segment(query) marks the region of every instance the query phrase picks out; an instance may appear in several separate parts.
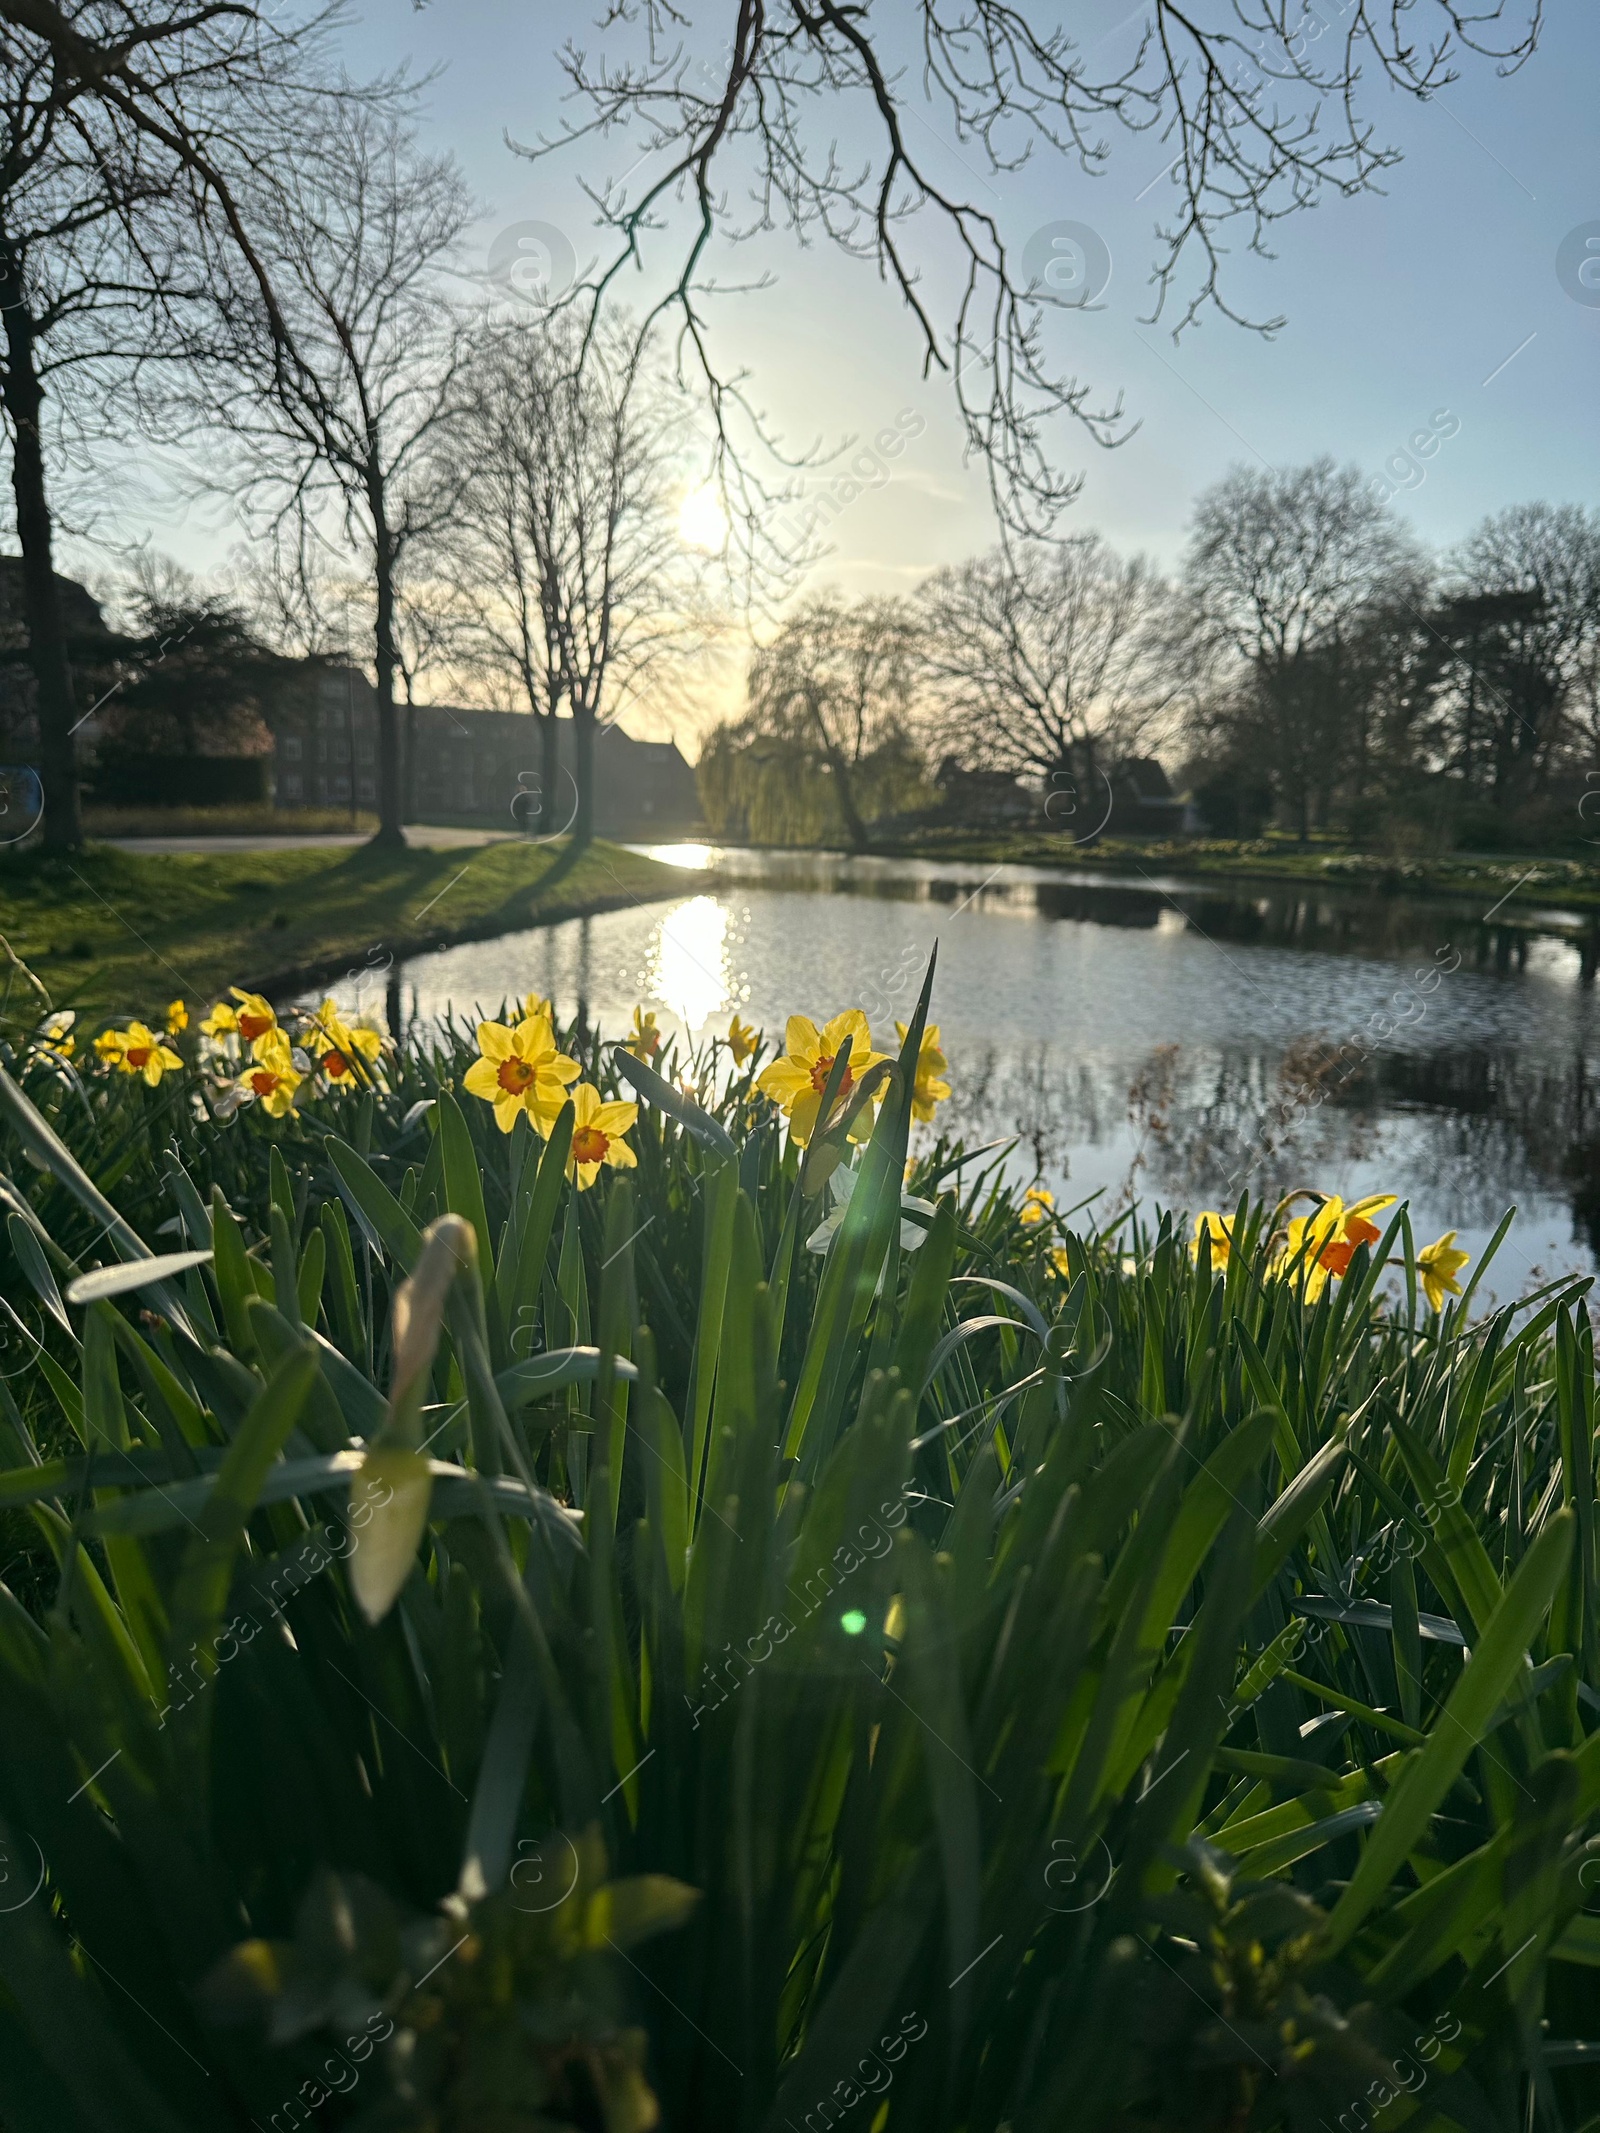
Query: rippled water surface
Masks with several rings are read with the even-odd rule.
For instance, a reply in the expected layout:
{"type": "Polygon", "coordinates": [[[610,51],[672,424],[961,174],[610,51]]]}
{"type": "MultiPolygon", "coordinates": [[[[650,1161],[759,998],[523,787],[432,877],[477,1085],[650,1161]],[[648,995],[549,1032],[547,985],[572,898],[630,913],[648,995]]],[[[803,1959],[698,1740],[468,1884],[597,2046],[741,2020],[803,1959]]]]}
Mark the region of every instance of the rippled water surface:
{"type": "Polygon", "coordinates": [[[1487,1287],[1504,1297],[1564,1268],[1592,1268],[1600,1238],[1600,1042],[1575,914],[1551,910],[1517,933],[1468,902],[1442,907],[1340,890],[1238,892],[1157,875],[1113,882],[1095,874],[730,852],[679,846],[657,851],[698,871],[678,898],[419,957],[399,972],[404,1012],[426,1018],[496,1009],[503,998],[535,989],[619,1035],[640,1000],[690,1034],[724,1030],[732,1011],[776,1034],[786,1014],[864,1005],[880,1038],[915,996],[929,952],[939,943],[933,1014],[942,1027],[955,1095],[940,1118],[973,1141],[1020,1133],[1016,1163],[1074,1201],[1099,1190],[1102,1207],[1138,1196],[1193,1207],[1308,1182],[1351,1196],[1383,1186],[1409,1196],[1420,1242],[1454,1226],[1476,1254],[1509,1204],[1520,1216],[1487,1287]]]}

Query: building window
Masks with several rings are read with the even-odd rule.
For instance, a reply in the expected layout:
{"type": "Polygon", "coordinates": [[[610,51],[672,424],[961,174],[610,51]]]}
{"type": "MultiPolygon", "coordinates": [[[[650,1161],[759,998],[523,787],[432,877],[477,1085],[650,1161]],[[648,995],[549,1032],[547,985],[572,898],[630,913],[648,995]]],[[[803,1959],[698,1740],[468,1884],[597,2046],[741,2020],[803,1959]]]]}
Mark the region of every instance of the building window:
{"type": "Polygon", "coordinates": [[[351,783],[348,775],[339,775],[333,781],[333,792],[336,799],[342,801],[348,801],[351,793],[351,783]]]}
{"type": "Polygon", "coordinates": [[[286,761],[299,762],[302,757],[302,741],[299,735],[285,735],[282,744],[283,756],[286,761]]]}
{"type": "Polygon", "coordinates": [[[290,773],[282,776],[279,781],[279,790],[283,798],[297,800],[301,797],[302,787],[302,779],[298,773],[290,773]]]}
{"type": "Polygon", "coordinates": [[[350,750],[348,741],[343,738],[336,738],[333,744],[333,759],[340,764],[348,763],[350,759],[350,750]]]}
{"type": "Polygon", "coordinates": [[[325,801],[327,797],[327,781],[325,776],[319,773],[316,779],[316,796],[319,801],[325,801]]]}
{"type": "Polygon", "coordinates": [[[368,776],[363,776],[358,779],[358,790],[359,798],[364,801],[371,801],[375,799],[375,789],[374,780],[368,776]]]}
{"type": "Polygon", "coordinates": [[[359,764],[366,765],[371,765],[375,759],[372,741],[363,739],[357,742],[356,759],[359,764]]]}

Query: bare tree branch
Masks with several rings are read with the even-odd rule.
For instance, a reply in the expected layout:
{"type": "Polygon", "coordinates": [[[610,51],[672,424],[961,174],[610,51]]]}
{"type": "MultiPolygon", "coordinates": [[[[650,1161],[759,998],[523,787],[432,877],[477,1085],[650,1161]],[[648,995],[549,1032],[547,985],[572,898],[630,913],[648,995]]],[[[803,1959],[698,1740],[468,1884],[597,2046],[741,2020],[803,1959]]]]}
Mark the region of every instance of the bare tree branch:
{"type": "Polygon", "coordinates": [[[1281,320],[1245,318],[1223,289],[1222,262],[1237,247],[1267,255],[1274,226],[1326,195],[1369,189],[1398,159],[1366,112],[1363,68],[1423,101],[1452,82],[1457,53],[1485,55],[1509,71],[1535,48],[1542,0],[1427,0],[1431,37],[1418,36],[1417,0],[1344,0],[1317,13],[1306,0],[1152,0],[1132,59],[1106,68],[1021,0],[917,0],[916,47],[852,0],[733,0],[695,22],[671,0],[608,0],[596,55],[570,41],[561,56],[578,114],[518,150],[533,157],[626,134],[640,178],[585,185],[613,248],[583,292],[593,315],[624,268],[645,266],[648,250],[676,248],[660,310],[674,312],[713,409],[724,468],[743,465],[740,436],[770,444],[739,382],[722,374],[705,324],[715,251],[780,227],[870,263],[902,302],[925,369],[949,377],[970,450],[985,461],[1002,527],[1021,534],[1046,534],[1079,485],[1057,467],[1050,425],[1065,414],[1107,446],[1129,434],[1122,408],[1052,362],[1043,327],[1063,302],[1018,260],[995,212],[944,179],[909,129],[914,120],[998,174],[1018,170],[1036,150],[1070,160],[1086,176],[1104,171],[1112,151],[1104,129],[1153,137],[1172,151],[1167,170],[1176,208],[1155,230],[1153,318],[1176,299],[1178,333],[1209,307],[1270,333],[1281,320]],[[685,233],[665,235],[679,208],[688,209],[685,233]],[[713,22],[727,30],[713,51],[713,22]]]}

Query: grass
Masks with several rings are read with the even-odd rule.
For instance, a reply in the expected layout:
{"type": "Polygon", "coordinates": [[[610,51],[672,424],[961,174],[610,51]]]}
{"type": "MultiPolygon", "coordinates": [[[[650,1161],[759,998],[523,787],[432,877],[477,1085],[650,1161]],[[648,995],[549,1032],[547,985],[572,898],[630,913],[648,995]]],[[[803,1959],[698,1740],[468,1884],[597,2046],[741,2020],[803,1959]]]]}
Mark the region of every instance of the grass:
{"type": "Polygon", "coordinates": [[[1007,862],[1133,873],[1150,868],[1224,880],[1343,885],[1419,897],[1479,898],[1486,892],[1503,899],[1503,914],[1555,903],[1588,911],[1600,910],[1600,865],[1585,859],[1552,857],[1546,854],[1393,856],[1357,850],[1329,839],[1306,845],[1275,835],[1249,840],[1204,839],[1135,840],[1106,838],[1092,845],[1077,845],[1061,835],[1022,831],[937,831],[889,841],[875,849],[894,856],[958,859],[979,863],[1007,862]]]}
{"type": "Polygon", "coordinates": [[[564,850],[509,842],[465,851],[290,850],[198,855],[152,855],[94,846],[70,859],[29,852],[0,860],[0,932],[45,983],[57,1008],[74,1008],[81,1016],[153,1014],[175,995],[207,1002],[233,982],[271,993],[359,966],[376,948],[400,956],[588,911],[671,895],[681,884],[677,871],[601,842],[574,858],[564,850]]]}
{"type": "Polygon", "coordinates": [[[1600,1820],[1600,1608],[1593,1352],[1582,1281],[1474,1318],[1471,1293],[1431,1310],[1403,1207],[1312,1296],[1283,1257],[1283,1209],[1241,1207],[1221,1264],[1164,1217],[1092,1232],[1024,1213],[993,1152],[923,1144],[901,1199],[926,986],[864,1151],[835,1122],[803,1154],[722,1046],[652,1072],[572,1031],[562,1040],[606,1094],[638,1098],[633,1166],[566,1179],[571,1113],[505,1137],[463,1082],[476,1048],[463,1030],[391,1057],[366,1089],[322,1094],[285,1118],[214,1115],[207,1076],[142,1082],[11,1052],[0,1085],[8,1327],[33,1364],[0,1386],[0,1872],[0,2037],[3,2133],[229,2133],[319,2125],[334,2133],[813,2133],[1314,2133],[1591,2133],[1597,2122],[1594,1887],[1600,1820]],[[826,1252],[805,1249],[826,1205],[846,1208],[826,1252]]]}
{"type": "Polygon", "coordinates": [[[287,809],[260,802],[213,806],[86,807],[84,811],[85,832],[91,838],[221,836],[278,837],[313,834],[370,834],[377,828],[377,817],[369,811],[335,807],[287,809]]]}

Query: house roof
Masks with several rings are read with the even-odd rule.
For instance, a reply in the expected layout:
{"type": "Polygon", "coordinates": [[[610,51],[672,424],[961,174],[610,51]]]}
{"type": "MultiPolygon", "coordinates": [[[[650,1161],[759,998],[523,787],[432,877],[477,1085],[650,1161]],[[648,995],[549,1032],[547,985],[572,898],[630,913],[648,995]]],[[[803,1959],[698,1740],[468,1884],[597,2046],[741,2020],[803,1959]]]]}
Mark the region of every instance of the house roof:
{"type": "MultiPolygon", "coordinates": [[[[23,583],[23,557],[0,552],[0,645],[13,650],[27,647],[23,583]]],[[[64,624],[70,633],[91,636],[109,636],[101,605],[80,582],[56,573],[56,582],[62,605],[64,624]]]]}

